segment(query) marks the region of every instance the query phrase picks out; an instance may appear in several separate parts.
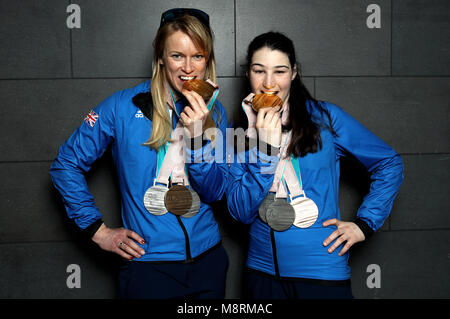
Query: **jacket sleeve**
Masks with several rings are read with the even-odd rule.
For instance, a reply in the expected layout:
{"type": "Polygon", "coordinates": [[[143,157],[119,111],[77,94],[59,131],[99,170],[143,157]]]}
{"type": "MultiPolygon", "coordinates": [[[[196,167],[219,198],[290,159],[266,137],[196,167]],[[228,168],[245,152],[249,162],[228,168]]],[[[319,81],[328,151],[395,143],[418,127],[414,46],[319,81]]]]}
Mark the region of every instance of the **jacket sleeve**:
{"type": "Polygon", "coordinates": [[[228,169],[226,161],[226,132],[228,123],[226,113],[222,105],[216,101],[215,111],[213,118],[217,126],[217,130],[215,135],[214,144],[210,141],[205,140],[197,142],[192,141],[186,144],[186,165],[189,181],[191,185],[196,191],[200,197],[202,202],[207,203],[211,203],[221,199],[225,191],[228,173],[228,169]],[[197,149],[192,145],[191,147],[190,144],[199,144],[203,147],[197,149]]]}
{"type": "Polygon", "coordinates": [[[391,211],[395,197],[396,197],[403,180],[403,166],[401,158],[392,148],[376,136],[352,117],[337,106],[327,103],[327,107],[332,120],[333,128],[336,132],[335,143],[338,157],[350,155],[354,157],[362,163],[371,174],[371,185],[368,193],[364,198],[362,204],[358,210],[356,223],[363,231],[367,237],[370,233],[379,229],[384,223],[391,211]]]}
{"type": "Polygon", "coordinates": [[[89,115],[81,125],[60,148],[57,156],[50,168],[50,176],[55,187],[60,193],[68,215],[82,230],[86,230],[92,225],[98,224],[101,219],[101,215],[98,209],[95,205],[93,197],[88,188],[85,177],[85,173],[89,171],[92,165],[104,152],[112,140],[114,135],[114,120],[115,96],[111,96],[91,111],[89,115]]]}
{"type": "Polygon", "coordinates": [[[259,151],[257,147],[254,147],[248,151],[236,154],[232,163],[230,163],[228,181],[228,185],[226,193],[227,203],[230,214],[237,220],[246,224],[252,223],[258,217],[258,209],[265,198],[272,185],[274,177],[274,173],[279,160],[277,156],[272,155],[267,155],[265,152],[259,151]]]}

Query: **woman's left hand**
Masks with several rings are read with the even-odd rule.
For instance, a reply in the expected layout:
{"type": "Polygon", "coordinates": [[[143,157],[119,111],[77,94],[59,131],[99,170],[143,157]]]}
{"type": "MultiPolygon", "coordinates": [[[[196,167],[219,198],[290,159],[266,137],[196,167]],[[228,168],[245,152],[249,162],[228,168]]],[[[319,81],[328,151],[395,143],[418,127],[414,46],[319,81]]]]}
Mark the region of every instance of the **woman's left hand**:
{"type": "Polygon", "coordinates": [[[209,112],[204,100],[199,94],[194,91],[184,90],[183,88],[182,93],[188,101],[190,105],[186,106],[185,107],[180,115],[183,124],[185,129],[190,133],[190,138],[198,137],[198,136],[202,135],[205,129],[205,125],[209,112]]]}
{"type": "Polygon", "coordinates": [[[337,229],[322,243],[325,247],[329,245],[332,241],[336,239],[333,245],[329,247],[328,252],[331,253],[342,244],[346,241],[346,243],[339,253],[339,256],[341,256],[347,252],[355,243],[360,242],[365,240],[365,236],[359,227],[355,223],[351,222],[347,222],[341,221],[337,219],[331,219],[324,222],[323,225],[325,227],[332,225],[337,226],[337,229]]]}

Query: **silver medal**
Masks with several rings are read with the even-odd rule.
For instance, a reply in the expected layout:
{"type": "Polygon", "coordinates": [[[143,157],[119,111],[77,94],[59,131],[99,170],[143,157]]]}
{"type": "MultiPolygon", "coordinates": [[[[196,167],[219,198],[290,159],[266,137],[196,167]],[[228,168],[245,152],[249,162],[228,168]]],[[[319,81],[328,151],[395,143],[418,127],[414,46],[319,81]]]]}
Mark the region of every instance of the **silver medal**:
{"type": "Polygon", "coordinates": [[[165,195],[169,189],[163,185],[154,185],[147,190],[144,196],[144,206],[151,214],[156,215],[163,215],[167,213],[167,209],[166,209],[164,201],[165,195]]]}
{"type": "Polygon", "coordinates": [[[284,231],[290,228],[293,223],[295,219],[295,213],[294,209],[288,202],[285,198],[275,198],[275,200],[270,203],[267,208],[265,216],[267,223],[273,230],[280,231],[284,231]]]}
{"type": "Polygon", "coordinates": [[[198,195],[193,189],[189,189],[190,193],[191,191],[192,198],[192,202],[190,210],[186,213],[182,215],[181,216],[181,217],[188,218],[195,216],[198,212],[200,208],[201,203],[198,195]]]}
{"type": "Polygon", "coordinates": [[[275,198],[275,194],[273,193],[268,193],[266,197],[262,203],[261,204],[258,210],[259,214],[259,216],[263,222],[267,223],[266,214],[268,206],[273,202],[275,198]]]}
{"type": "Polygon", "coordinates": [[[318,208],[314,201],[309,198],[305,197],[298,197],[293,199],[290,204],[294,208],[295,214],[294,226],[301,228],[305,228],[309,227],[315,223],[318,217],[318,208]]]}

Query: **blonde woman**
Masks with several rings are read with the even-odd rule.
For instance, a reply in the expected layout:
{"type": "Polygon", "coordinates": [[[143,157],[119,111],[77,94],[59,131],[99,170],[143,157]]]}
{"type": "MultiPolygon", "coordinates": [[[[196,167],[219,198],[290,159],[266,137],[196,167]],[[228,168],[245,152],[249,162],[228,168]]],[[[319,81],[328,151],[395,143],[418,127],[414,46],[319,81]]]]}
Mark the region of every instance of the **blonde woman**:
{"type": "Polygon", "coordinates": [[[209,203],[220,199],[224,193],[227,170],[225,159],[218,161],[203,161],[201,155],[216,156],[222,134],[215,134],[215,144],[202,136],[208,128],[217,128],[225,133],[227,121],[223,106],[212,97],[208,102],[196,92],[183,89],[183,84],[188,80],[195,79],[216,81],[213,41],[208,14],[196,9],[172,9],[163,13],[160,26],[154,41],[153,75],[151,80],[114,94],[91,111],[83,123],[60,149],[59,153],[52,166],[50,173],[55,186],[62,195],[69,217],[103,249],[118,254],[126,261],[121,268],[119,277],[120,297],[128,298],[223,298],[228,257],[221,243],[220,234],[209,203]],[[110,144],[115,162],[122,199],[122,216],[124,228],[109,228],[104,222],[87,187],[84,175],[110,144]],[[174,133],[181,130],[187,136],[182,140],[174,133]]]}

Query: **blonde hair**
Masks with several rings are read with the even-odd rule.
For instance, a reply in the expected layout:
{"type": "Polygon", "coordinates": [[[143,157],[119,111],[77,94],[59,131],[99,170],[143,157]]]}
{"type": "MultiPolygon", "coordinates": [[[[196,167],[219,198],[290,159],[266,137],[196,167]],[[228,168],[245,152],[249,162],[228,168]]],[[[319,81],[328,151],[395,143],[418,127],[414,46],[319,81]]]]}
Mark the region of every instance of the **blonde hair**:
{"type": "MultiPolygon", "coordinates": [[[[163,56],[166,39],[176,31],[181,31],[190,37],[196,47],[202,51],[206,59],[207,64],[205,74],[205,79],[210,79],[216,83],[216,76],[215,61],[213,47],[213,35],[211,30],[194,17],[189,15],[185,15],[165,24],[159,29],[153,42],[154,52],[152,67],[153,71],[151,85],[151,93],[153,105],[153,115],[152,119],[153,123],[152,131],[149,140],[144,143],[154,149],[158,149],[167,142],[170,141],[170,136],[172,131],[172,127],[166,104],[166,93],[164,71],[163,67],[160,63],[163,56]]],[[[206,126],[214,125],[211,116],[213,108],[211,109],[206,126]]]]}

